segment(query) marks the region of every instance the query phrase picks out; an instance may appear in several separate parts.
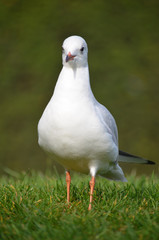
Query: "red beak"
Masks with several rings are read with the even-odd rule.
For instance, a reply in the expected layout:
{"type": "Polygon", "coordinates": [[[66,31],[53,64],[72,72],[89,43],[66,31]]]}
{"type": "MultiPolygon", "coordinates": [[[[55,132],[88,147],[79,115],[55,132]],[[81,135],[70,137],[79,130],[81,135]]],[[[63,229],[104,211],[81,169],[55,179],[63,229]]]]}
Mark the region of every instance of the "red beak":
{"type": "Polygon", "coordinates": [[[66,62],[71,61],[69,60],[73,60],[76,55],[73,55],[69,52],[67,56],[66,57],[66,62]]]}

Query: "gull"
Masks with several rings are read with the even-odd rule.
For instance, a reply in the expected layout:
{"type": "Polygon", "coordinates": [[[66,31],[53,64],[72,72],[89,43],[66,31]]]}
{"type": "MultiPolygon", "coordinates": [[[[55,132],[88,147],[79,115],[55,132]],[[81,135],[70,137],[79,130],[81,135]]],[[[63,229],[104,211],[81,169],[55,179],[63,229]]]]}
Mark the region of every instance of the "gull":
{"type": "Polygon", "coordinates": [[[67,201],[69,204],[70,198],[70,185],[71,181],[70,170],[76,171],[82,173],[91,175],[90,186],[90,197],[88,210],[91,210],[92,206],[93,194],[95,183],[95,177],[98,175],[109,179],[123,182],[127,181],[121,168],[117,162],[128,162],[153,164],[153,162],[130,154],[119,150],[118,145],[118,132],[115,120],[107,108],[97,101],[91,89],[90,83],[88,63],[87,59],[88,53],[88,49],[86,41],[81,36],[70,36],[63,42],[62,49],[62,57],[63,67],[59,75],[53,94],[40,119],[38,125],[38,143],[47,153],[65,168],[66,172],[67,194],[67,201]]]}

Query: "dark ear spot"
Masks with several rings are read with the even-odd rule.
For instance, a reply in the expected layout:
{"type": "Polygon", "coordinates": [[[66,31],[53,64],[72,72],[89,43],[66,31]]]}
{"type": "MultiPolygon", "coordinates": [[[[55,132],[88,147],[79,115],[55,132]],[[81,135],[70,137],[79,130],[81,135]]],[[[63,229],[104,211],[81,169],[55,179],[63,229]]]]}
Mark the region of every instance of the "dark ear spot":
{"type": "Polygon", "coordinates": [[[82,54],[84,50],[84,47],[83,46],[80,50],[82,54]]]}

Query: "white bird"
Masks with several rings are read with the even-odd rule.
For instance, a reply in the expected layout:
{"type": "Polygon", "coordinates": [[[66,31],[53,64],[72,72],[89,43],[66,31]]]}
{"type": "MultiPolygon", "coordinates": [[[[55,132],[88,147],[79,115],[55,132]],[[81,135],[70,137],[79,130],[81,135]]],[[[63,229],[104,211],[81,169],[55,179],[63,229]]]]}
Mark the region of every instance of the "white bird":
{"type": "Polygon", "coordinates": [[[147,163],[152,164],[153,162],[119,151],[118,144],[118,133],[116,124],[114,118],[108,110],[96,100],[92,92],[90,84],[88,64],[87,60],[88,50],[86,42],[82,37],[76,36],[70,36],[63,43],[62,52],[63,67],[59,76],[57,82],[53,95],[51,99],[46,107],[38,124],[39,145],[63,166],[66,170],[67,194],[67,200],[69,203],[70,197],[70,181],[71,183],[70,170],[72,170],[86,174],[90,173],[92,177],[90,183],[90,197],[89,210],[91,209],[93,192],[95,183],[95,176],[98,175],[114,180],[127,181],[122,170],[118,164],[118,161],[129,162],[147,163]]]}

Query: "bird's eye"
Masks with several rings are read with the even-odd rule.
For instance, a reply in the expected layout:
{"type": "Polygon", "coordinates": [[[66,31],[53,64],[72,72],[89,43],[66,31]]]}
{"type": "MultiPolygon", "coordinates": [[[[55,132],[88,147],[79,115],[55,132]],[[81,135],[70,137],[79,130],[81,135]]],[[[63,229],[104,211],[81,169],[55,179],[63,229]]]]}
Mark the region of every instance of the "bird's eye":
{"type": "Polygon", "coordinates": [[[84,47],[83,46],[80,50],[82,53],[84,51],[84,47]]]}

